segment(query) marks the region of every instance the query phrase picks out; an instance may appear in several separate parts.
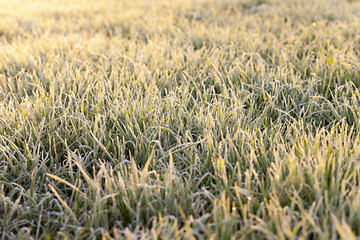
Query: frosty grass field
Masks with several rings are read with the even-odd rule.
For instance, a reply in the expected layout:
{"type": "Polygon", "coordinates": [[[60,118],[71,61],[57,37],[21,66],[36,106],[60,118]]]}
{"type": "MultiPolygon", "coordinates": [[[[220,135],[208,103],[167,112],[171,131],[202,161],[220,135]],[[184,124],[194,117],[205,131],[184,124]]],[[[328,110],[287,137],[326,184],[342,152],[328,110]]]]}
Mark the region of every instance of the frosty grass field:
{"type": "Polygon", "coordinates": [[[0,0],[0,239],[290,239],[360,239],[360,1],[330,0],[129,0],[0,0]]]}

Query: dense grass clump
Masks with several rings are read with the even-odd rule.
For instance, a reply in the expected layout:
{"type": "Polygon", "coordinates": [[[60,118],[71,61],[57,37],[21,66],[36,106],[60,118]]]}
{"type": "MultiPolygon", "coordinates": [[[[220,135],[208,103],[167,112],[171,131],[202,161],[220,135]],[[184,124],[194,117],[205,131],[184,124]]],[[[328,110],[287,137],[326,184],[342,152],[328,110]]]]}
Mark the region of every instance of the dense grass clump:
{"type": "Polygon", "coordinates": [[[0,199],[0,238],[7,239],[355,239],[360,236],[360,1],[322,0],[278,0],[120,1],[19,0],[0,2],[0,199]]]}

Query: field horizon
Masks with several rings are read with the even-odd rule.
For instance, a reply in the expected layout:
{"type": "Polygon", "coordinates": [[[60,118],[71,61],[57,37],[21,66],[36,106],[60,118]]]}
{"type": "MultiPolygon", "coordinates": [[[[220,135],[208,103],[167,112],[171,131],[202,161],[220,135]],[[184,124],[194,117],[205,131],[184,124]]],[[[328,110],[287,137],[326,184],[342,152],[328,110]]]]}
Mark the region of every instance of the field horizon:
{"type": "Polygon", "coordinates": [[[0,239],[299,239],[360,239],[360,1],[320,0],[224,0],[170,1],[150,0],[118,1],[22,0],[1,1],[0,8],[0,239]]]}

